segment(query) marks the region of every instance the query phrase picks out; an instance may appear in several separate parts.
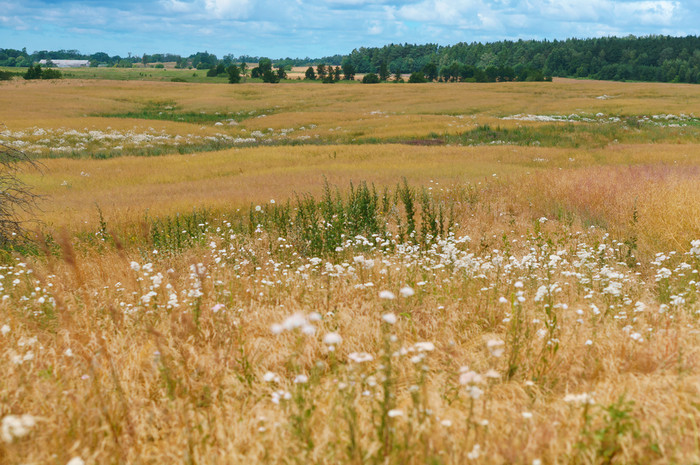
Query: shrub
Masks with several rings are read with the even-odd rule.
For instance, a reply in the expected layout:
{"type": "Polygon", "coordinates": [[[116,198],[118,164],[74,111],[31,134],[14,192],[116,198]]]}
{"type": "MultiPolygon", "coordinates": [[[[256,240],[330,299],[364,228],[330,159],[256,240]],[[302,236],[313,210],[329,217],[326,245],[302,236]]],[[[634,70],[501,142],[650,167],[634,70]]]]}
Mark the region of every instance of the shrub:
{"type": "Polygon", "coordinates": [[[41,75],[42,80],[43,79],[62,79],[63,77],[62,72],[56,69],[44,69],[41,75]]]}
{"type": "Polygon", "coordinates": [[[413,72],[410,76],[408,82],[411,83],[423,83],[427,82],[427,80],[424,75],[423,72],[413,72]]]}
{"type": "Polygon", "coordinates": [[[40,79],[42,75],[42,70],[41,66],[37,64],[36,66],[30,66],[25,74],[23,75],[24,79],[29,80],[36,79],[40,79]]]}
{"type": "Polygon", "coordinates": [[[379,76],[376,74],[372,73],[368,73],[363,77],[362,82],[362,83],[366,84],[370,84],[379,83],[380,81],[379,76]]]}

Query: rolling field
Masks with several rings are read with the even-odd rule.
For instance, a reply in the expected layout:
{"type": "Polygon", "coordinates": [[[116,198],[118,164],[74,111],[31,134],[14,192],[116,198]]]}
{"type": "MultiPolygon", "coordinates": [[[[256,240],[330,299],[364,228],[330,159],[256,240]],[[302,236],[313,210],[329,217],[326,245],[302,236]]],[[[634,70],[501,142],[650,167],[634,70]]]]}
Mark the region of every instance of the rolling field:
{"type": "Polygon", "coordinates": [[[33,243],[4,248],[0,279],[0,459],[0,463],[66,463],[78,456],[86,463],[374,463],[378,464],[549,463],[695,463],[699,461],[700,343],[700,86],[560,80],[550,83],[450,84],[217,84],[73,79],[58,81],[0,83],[0,142],[30,155],[40,166],[19,176],[41,196],[31,218],[33,243]]]}

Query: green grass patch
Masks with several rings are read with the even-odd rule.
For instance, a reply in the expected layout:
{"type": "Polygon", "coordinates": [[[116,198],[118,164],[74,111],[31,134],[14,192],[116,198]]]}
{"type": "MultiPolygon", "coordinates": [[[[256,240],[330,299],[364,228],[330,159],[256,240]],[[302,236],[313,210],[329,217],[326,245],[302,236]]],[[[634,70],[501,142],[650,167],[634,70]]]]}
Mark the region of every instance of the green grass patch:
{"type": "Polygon", "coordinates": [[[234,121],[238,122],[265,114],[268,115],[276,111],[272,109],[266,109],[232,112],[228,112],[182,111],[174,101],[158,100],[151,100],[142,105],[140,109],[125,112],[109,113],[100,113],[92,114],[91,116],[118,118],[160,120],[201,124],[225,121],[234,121]]]}

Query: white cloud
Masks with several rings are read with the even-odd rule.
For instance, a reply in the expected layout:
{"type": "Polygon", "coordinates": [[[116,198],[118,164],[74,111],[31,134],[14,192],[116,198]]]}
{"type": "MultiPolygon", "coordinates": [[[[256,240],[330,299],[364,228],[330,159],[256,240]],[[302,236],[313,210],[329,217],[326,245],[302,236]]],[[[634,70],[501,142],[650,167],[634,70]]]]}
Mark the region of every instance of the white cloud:
{"type": "Polygon", "coordinates": [[[194,5],[192,3],[178,0],[161,0],[160,4],[161,3],[166,10],[176,13],[186,13],[192,11],[194,5]]]}
{"type": "Polygon", "coordinates": [[[251,12],[254,5],[252,0],[205,0],[204,2],[206,10],[220,19],[244,19],[248,17],[251,12]]]}
{"type": "Polygon", "coordinates": [[[396,17],[404,20],[420,22],[435,22],[443,24],[453,24],[464,23],[469,17],[475,18],[479,12],[485,9],[483,3],[470,0],[458,0],[454,1],[444,0],[424,0],[420,2],[402,6],[395,11],[396,17]]]}
{"type": "Polygon", "coordinates": [[[572,22],[573,21],[596,21],[602,17],[606,17],[610,18],[610,2],[607,0],[546,0],[539,4],[539,8],[534,6],[535,11],[539,10],[543,16],[559,20],[572,22]]]}
{"type": "Polygon", "coordinates": [[[678,1],[660,0],[649,0],[625,2],[610,0],[546,0],[541,3],[528,3],[531,10],[538,11],[545,17],[568,22],[595,22],[605,24],[609,26],[634,23],[649,25],[670,25],[674,20],[675,13],[679,8],[678,1]]]}
{"type": "Polygon", "coordinates": [[[367,31],[368,34],[373,35],[377,35],[382,34],[383,30],[383,28],[379,22],[377,21],[373,21],[367,31]]]}
{"type": "Polygon", "coordinates": [[[675,14],[679,7],[678,2],[662,0],[663,1],[644,1],[629,3],[622,3],[616,4],[614,8],[615,14],[625,18],[632,18],[642,24],[649,25],[673,25],[675,14]]]}

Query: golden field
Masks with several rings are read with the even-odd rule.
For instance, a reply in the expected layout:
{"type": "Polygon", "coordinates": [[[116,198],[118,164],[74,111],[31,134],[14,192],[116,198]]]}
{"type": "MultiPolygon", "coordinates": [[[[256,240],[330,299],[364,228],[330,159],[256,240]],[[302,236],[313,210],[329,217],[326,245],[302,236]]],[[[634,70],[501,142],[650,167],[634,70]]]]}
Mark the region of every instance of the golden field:
{"type": "Polygon", "coordinates": [[[698,463],[700,232],[700,86],[559,80],[552,83],[384,85],[298,83],[241,85],[72,80],[0,83],[0,139],[36,159],[41,169],[23,171],[20,178],[41,195],[31,228],[37,232],[35,243],[6,248],[0,275],[0,456],[0,463],[162,463],[431,463],[698,463]]]}

